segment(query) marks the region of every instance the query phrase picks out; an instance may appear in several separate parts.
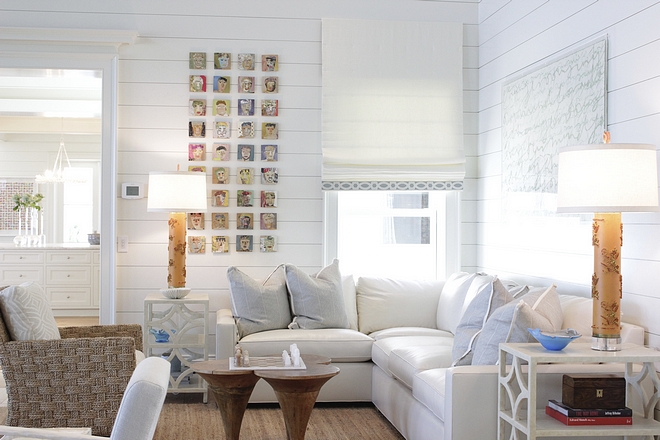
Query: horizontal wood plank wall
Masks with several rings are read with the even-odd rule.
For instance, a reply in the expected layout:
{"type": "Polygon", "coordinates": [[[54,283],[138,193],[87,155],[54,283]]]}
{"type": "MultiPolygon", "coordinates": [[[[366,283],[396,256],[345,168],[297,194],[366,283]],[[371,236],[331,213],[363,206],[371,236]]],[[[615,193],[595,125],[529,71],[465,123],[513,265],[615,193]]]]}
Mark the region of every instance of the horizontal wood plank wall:
{"type": "MultiPolygon", "coordinates": [[[[660,51],[660,3],[656,0],[641,0],[633,2],[578,0],[571,1],[523,0],[482,0],[479,10],[479,129],[478,162],[478,247],[477,256],[480,270],[516,278],[538,285],[557,283],[561,292],[574,292],[589,296],[593,261],[593,252],[590,241],[591,215],[567,222],[538,219],[513,223],[503,218],[501,208],[501,89],[503,83],[540,63],[553,59],[607,34],[609,43],[608,101],[608,120],[613,142],[623,142],[660,144],[660,63],[656,54],[660,51]]],[[[624,214],[624,239],[622,267],[624,287],[622,308],[625,320],[644,326],[647,331],[647,342],[655,348],[660,346],[660,213],[647,214],[624,214]]]]}
{"type": "MultiPolygon", "coordinates": [[[[211,312],[230,306],[225,268],[234,264],[253,277],[266,277],[278,263],[292,263],[311,273],[322,268],[323,198],[320,188],[321,136],[321,18],[443,21],[464,23],[465,142],[468,159],[468,177],[463,197],[462,214],[467,226],[463,231],[463,265],[468,268],[476,267],[475,251],[476,247],[476,165],[478,101],[477,79],[478,63],[477,0],[420,1],[416,0],[339,0],[331,2],[290,0],[278,1],[201,0],[193,3],[173,1],[124,0],[94,4],[83,0],[66,1],[66,7],[47,1],[24,2],[9,0],[0,5],[0,26],[111,28],[136,30],[140,35],[135,44],[120,48],[118,67],[118,185],[124,182],[147,183],[149,171],[175,170],[177,164],[187,168],[188,87],[188,55],[191,51],[232,53],[234,64],[238,53],[246,52],[258,54],[274,53],[279,55],[280,105],[278,120],[281,129],[279,162],[280,182],[274,189],[278,192],[278,252],[265,255],[257,251],[247,255],[234,252],[235,226],[230,224],[232,251],[227,255],[211,254],[210,235],[226,235],[210,229],[210,216],[206,217],[207,254],[187,256],[187,285],[197,292],[211,295],[211,312]]],[[[164,286],[166,277],[167,215],[146,212],[146,200],[117,199],[117,235],[129,236],[129,252],[117,254],[117,321],[142,323],[144,296],[164,286]]],[[[235,212],[235,186],[230,186],[232,198],[228,212],[235,212]]],[[[230,72],[234,91],[239,71],[235,65],[230,72]]],[[[205,140],[208,149],[214,141],[209,133],[205,140]]],[[[212,63],[208,62],[207,76],[213,76],[212,63]]],[[[231,140],[234,151],[238,142],[234,133],[231,140]]],[[[206,161],[207,175],[211,166],[220,164],[206,161]]],[[[239,94],[231,93],[233,107],[239,94]]],[[[256,229],[250,232],[258,239],[260,231],[256,229]]],[[[254,76],[261,77],[263,72],[256,70],[254,76]]],[[[232,176],[234,180],[236,166],[233,162],[232,176]]],[[[215,316],[211,313],[212,334],[215,316]]],[[[250,164],[257,169],[261,162],[250,164]]]]}

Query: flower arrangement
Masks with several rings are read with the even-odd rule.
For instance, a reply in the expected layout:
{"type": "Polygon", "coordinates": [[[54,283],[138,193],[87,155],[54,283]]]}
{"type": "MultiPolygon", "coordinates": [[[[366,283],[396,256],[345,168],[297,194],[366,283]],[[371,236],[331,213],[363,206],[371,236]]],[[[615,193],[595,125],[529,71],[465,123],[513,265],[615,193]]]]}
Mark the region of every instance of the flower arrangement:
{"type": "Polygon", "coordinates": [[[13,208],[14,211],[17,211],[22,208],[33,208],[39,211],[41,210],[41,206],[39,204],[44,197],[41,193],[32,194],[26,193],[21,195],[16,193],[13,197],[13,201],[15,205],[13,208]]]}

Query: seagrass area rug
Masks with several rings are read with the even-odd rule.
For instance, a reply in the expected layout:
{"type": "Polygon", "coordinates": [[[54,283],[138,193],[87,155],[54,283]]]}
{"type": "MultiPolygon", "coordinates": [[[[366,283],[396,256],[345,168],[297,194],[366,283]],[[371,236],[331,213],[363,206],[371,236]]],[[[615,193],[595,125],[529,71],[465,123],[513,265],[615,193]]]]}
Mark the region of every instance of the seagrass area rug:
{"type": "MultiPolygon", "coordinates": [[[[404,439],[389,422],[370,404],[317,404],[311,414],[305,438],[307,440],[399,440],[404,439]]],[[[220,440],[225,438],[221,416],[210,394],[208,404],[204,404],[200,394],[184,394],[174,395],[168,393],[153,440],[220,440]]],[[[283,417],[278,404],[271,405],[249,405],[243,419],[240,435],[240,440],[283,440],[287,438],[283,417]]]]}

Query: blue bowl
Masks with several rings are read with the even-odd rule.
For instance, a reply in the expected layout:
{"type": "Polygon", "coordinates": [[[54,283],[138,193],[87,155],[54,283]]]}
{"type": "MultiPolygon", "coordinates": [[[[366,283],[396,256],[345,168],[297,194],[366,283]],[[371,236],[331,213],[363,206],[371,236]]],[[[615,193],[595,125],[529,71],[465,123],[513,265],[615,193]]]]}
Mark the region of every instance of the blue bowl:
{"type": "Polygon", "coordinates": [[[528,330],[541,344],[546,350],[559,351],[566,347],[571,341],[582,336],[573,329],[567,329],[556,332],[546,332],[539,329],[532,329],[528,328],[528,330]]]}

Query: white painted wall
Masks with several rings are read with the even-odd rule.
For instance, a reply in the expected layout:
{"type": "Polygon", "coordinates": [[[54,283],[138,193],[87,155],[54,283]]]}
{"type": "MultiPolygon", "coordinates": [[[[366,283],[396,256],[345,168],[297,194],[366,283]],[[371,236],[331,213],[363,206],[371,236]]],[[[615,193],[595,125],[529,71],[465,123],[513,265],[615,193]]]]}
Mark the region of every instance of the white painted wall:
{"type": "MultiPolygon", "coordinates": [[[[564,221],[537,219],[517,222],[505,221],[501,214],[501,88],[503,83],[539,63],[555,59],[562,54],[604,35],[609,38],[608,119],[613,142],[623,142],[660,144],[660,65],[657,54],[660,50],[660,4],[655,0],[622,1],[618,0],[481,0],[479,8],[479,110],[477,231],[475,253],[480,270],[515,277],[536,284],[555,282],[561,291],[589,295],[593,260],[590,238],[590,216],[582,220],[564,221]]],[[[622,308],[624,319],[646,327],[649,345],[660,348],[660,246],[660,214],[624,214],[624,240],[622,265],[624,288],[622,308]]]]}
{"type": "MultiPolygon", "coordinates": [[[[462,216],[468,227],[463,229],[463,264],[467,271],[475,267],[476,194],[475,161],[477,146],[477,84],[478,0],[421,1],[417,0],[283,0],[275,2],[264,0],[200,0],[192,3],[172,0],[120,0],[102,3],[74,0],[61,2],[5,0],[0,8],[0,27],[48,27],[137,30],[139,36],[135,45],[120,47],[118,69],[118,149],[117,182],[147,182],[149,171],[174,170],[178,163],[187,168],[188,76],[188,55],[190,51],[228,51],[235,55],[240,52],[275,53],[280,55],[280,140],[278,226],[279,252],[271,254],[240,254],[233,251],[228,255],[188,255],[188,286],[211,297],[211,311],[230,306],[225,272],[228,265],[237,265],[254,277],[265,277],[279,262],[293,263],[310,272],[320,269],[323,258],[323,206],[320,188],[321,54],[321,18],[444,21],[464,23],[465,146],[468,159],[468,177],[463,195],[462,216]]],[[[117,322],[142,322],[144,296],[164,286],[166,277],[167,233],[166,214],[146,212],[146,200],[130,201],[117,199],[117,235],[129,236],[129,253],[117,254],[117,322]]],[[[207,216],[206,238],[220,231],[212,231],[207,216]]],[[[235,82],[238,74],[234,68],[231,73],[235,82]]],[[[209,133],[205,143],[213,144],[209,133]]],[[[259,229],[251,233],[258,237],[259,229]]]]}

